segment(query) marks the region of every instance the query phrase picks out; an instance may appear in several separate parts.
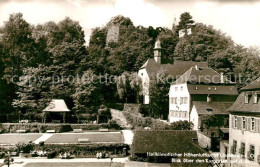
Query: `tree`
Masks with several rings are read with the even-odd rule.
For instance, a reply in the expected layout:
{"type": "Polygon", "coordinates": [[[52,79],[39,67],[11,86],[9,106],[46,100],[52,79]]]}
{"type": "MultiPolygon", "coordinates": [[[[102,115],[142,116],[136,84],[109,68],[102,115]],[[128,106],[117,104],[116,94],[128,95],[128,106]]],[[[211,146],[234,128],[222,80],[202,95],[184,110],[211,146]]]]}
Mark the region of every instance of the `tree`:
{"type": "Polygon", "coordinates": [[[162,56],[162,60],[161,60],[163,64],[171,63],[171,65],[174,61],[174,51],[177,44],[179,40],[178,36],[170,30],[166,28],[156,37],[161,41],[161,46],[163,49],[162,56]]]}
{"type": "Polygon", "coordinates": [[[135,102],[139,103],[139,96],[141,95],[142,91],[142,83],[141,79],[138,75],[137,73],[132,73],[124,72],[122,75],[116,78],[117,90],[118,95],[120,99],[124,99],[126,103],[129,102],[135,102]]]}
{"type": "Polygon", "coordinates": [[[4,77],[9,81],[11,81],[11,79],[14,75],[18,75],[18,76],[22,73],[22,69],[25,67],[31,66],[35,66],[37,61],[37,57],[33,54],[34,48],[34,41],[32,37],[32,30],[30,25],[23,19],[23,15],[20,13],[16,13],[18,14],[11,14],[8,21],[5,22],[3,28],[2,26],[3,54],[3,63],[5,64],[4,77]]]}
{"type": "Polygon", "coordinates": [[[168,114],[169,110],[168,109],[169,103],[169,99],[168,95],[171,82],[171,78],[168,78],[166,71],[162,70],[160,70],[156,75],[151,78],[150,87],[149,86],[150,91],[151,105],[152,113],[153,117],[167,119],[168,114]]]}
{"type": "Polygon", "coordinates": [[[180,19],[179,23],[177,27],[177,31],[179,31],[183,29],[187,31],[187,29],[192,28],[194,23],[194,20],[192,20],[192,17],[189,12],[185,12],[180,15],[180,19]]]}
{"type": "Polygon", "coordinates": [[[192,130],[193,127],[193,123],[191,122],[186,121],[188,120],[182,121],[181,120],[176,122],[171,123],[170,127],[168,127],[172,130],[192,130]]]}
{"type": "Polygon", "coordinates": [[[216,116],[212,115],[205,115],[201,116],[201,126],[206,128],[207,131],[207,135],[209,131],[211,127],[212,127],[217,124],[217,120],[218,121],[216,116]]]}
{"type": "Polygon", "coordinates": [[[77,115],[78,121],[79,123],[79,116],[81,113],[88,114],[92,114],[97,113],[98,108],[102,102],[103,98],[100,87],[101,87],[99,78],[90,70],[84,72],[80,78],[81,78],[78,82],[74,83],[74,93],[71,95],[73,99],[74,105],[73,109],[77,115]]]}
{"type": "Polygon", "coordinates": [[[192,46],[186,38],[181,38],[183,39],[180,39],[175,48],[174,53],[175,58],[179,60],[190,61],[194,60],[195,58],[193,53],[193,49],[192,46]]]}

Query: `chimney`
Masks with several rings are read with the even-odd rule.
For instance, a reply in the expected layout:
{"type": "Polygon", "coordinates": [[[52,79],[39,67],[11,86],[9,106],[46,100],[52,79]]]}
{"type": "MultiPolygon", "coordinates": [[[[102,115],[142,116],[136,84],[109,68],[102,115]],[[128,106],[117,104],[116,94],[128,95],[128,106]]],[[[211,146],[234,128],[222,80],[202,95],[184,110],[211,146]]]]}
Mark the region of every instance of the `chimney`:
{"type": "Polygon", "coordinates": [[[222,71],[220,74],[220,82],[223,83],[224,83],[224,76],[222,71]]]}
{"type": "Polygon", "coordinates": [[[161,47],[160,40],[158,39],[155,44],[154,51],[154,58],[156,62],[161,64],[161,47]]]}

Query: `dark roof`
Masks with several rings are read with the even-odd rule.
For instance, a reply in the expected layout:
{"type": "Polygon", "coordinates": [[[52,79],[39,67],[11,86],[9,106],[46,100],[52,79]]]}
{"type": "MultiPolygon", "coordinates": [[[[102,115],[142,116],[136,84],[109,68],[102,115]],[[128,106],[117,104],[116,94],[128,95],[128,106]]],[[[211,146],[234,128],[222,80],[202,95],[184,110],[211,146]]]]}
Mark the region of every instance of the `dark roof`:
{"type": "Polygon", "coordinates": [[[233,103],[231,102],[213,102],[197,101],[193,101],[193,104],[197,111],[198,115],[207,115],[205,114],[214,115],[219,115],[224,114],[222,115],[227,115],[229,114],[228,109],[233,103]]]}
{"type": "MultiPolygon", "coordinates": [[[[200,67],[208,67],[208,63],[206,62],[199,62],[189,61],[185,61],[175,60],[175,63],[173,65],[173,69],[175,69],[171,72],[170,73],[170,74],[173,73],[173,76],[181,76],[182,75],[188,70],[192,67],[195,67],[196,65],[200,67]]],[[[177,78],[179,77],[175,77],[177,78]]]]}
{"type": "Polygon", "coordinates": [[[237,99],[236,100],[233,104],[228,110],[228,111],[233,112],[237,112],[254,113],[260,113],[260,101],[258,97],[258,101],[255,105],[253,102],[253,98],[252,96],[249,100],[249,103],[245,103],[245,95],[248,93],[253,93],[251,92],[241,92],[237,99]]]}
{"type": "Polygon", "coordinates": [[[172,78],[177,78],[186,72],[187,70],[196,65],[203,67],[208,67],[208,63],[206,62],[201,62],[187,61],[183,61],[175,60],[175,63],[173,64],[162,64],[158,63],[152,58],[150,58],[142,65],[140,69],[144,69],[145,68],[149,76],[151,76],[157,73],[160,69],[165,70],[168,74],[172,76],[172,78]]]}
{"type": "Polygon", "coordinates": [[[187,84],[187,87],[190,94],[213,94],[230,95],[238,95],[237,87],[234,85],[215,85],[195,84],[187,84]]]}
{"type": "Polygon", "coordinates": [[[197,138],[197,136],[196,131],[182,131],[176,130],[174,131],[137,131],[135,132],[132,146],[132,153],[137,154],[146,154],[147,152],[151,152],[172,153],[182,153],[186,152],[191,153],[201,153],[203,152],[197,144],[196,142],[192,141],[192,138],[197,138]]]}
{"type": "Polygon", "coordinates": [[[198,68],[192,67],[176,80],[174,83],[178,84],[183,83],[190,83],[197,84],[195,83],[216,84],[224,84],[222,83],[229,84],[234,84],[234,83],[225,78],[223,82],[221,80],[221,74],[220,74],[211,68],[205,67],[199,67],[198,65],[198,68]]]}
{"type": "Polygon", "coordinates": [[[242,88],[241,91],[251,90],[255,90],[260,89],[260,78],[257,79],[250,84],[242,88]]]}

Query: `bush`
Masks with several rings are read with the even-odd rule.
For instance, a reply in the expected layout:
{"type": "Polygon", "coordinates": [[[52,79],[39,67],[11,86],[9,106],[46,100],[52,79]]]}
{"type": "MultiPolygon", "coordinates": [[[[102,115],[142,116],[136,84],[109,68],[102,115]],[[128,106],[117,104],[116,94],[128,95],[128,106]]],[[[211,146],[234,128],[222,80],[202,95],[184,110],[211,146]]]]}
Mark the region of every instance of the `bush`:
{"type": "Polygon", "coordinates": [[[72,127],[69,125],[62,125],[59,131],[60,133],[64,132],[68,132],[73,131],[72,127]]]}
{"type": "Polygon", "coordinates": [[[32,133],[39,133],[39,130],[38,129],[34,127],[35,128],[33,128],[29,131],[32,133]]]}
{"type": "Polygon", "coordinates": [[[174,122],[169,126],[169,130],[191,130],[193,127],[193,123],[191,122],[189,122],[185,120],[186,121],[180,121],[174,122]]]}
{"type": "Polygon", "coordinates": [[[34,143],[30,142],[29,143],[25,143],[19,142],[21,143],[16,144],[17,150],[17,152],[23,151],[23,153],[30,153],[30,150],[31,152],[34,148],[34,143]]]}
{"type": "Polygon", "coordinates": [[[110,120],[109,123],[109,128],[119,130],[122,128],[117,124],[116,120],[110,120]]]}
{"type": "Polygon", "coordinates": [[[57,152],[56,151],[52,151],[48,153],[47,156],[48,159],[55,158],[57,154],[57,152]]]}
{"type": "Polygon", "coordinates": [[[168,128],[168,124],[165,123],[157,119],[156,119],[149,117],[141,117],[143,116],[133,114],[126,111],[123,111],[123,113],[128,123],[132,125],[132,129],[138,129],[142,128],[149,127],[152,129],[160,130],[164,130],[168,128]]]}
{"type": "Polygon", "coordinates": [[[4,152],[0,152],[0,159],[4,158],[5,157],[5,153],[4,152]]]}

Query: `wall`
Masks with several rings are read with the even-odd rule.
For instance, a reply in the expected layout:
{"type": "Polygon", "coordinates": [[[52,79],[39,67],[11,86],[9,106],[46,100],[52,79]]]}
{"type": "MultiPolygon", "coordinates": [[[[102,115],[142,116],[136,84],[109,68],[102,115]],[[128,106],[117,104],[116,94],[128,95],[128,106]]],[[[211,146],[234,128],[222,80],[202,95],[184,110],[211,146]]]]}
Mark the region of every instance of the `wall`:
{"type": "Polygon", "coordinates": [[[143,94],[143,104],[148,104],[150,103],[149,90],[149,86],[150,80],[147,72],[146,69],[142,69],[138,71],[138,76],[140,76],[142,80],[143,94]]]}
{"type": "Polygon", "coordinates": [[[190,102],[191,100],[190,95],[187,88],[187,84],[186,83],[184,84],[179,84],[171,85],[169,93],[169,122],[174,122],[182,120],[182,121],[186,120],[189,121],[190,106],[190,102]],[[187,113],[187,115],[184,119],[183,117],[181,118],[174,116],[173,111],[186,111],[187,113]],[[188,97],[187,104],[180,104],[180,97],[188,97]],[[171,98],[175,98],[173,97],[177,97],[177,104],[172,104],[171,102],[171,98]],[[175,87],[178,87],[178,90],[176,91],[175,92],[175,87]],[[182,91],[181,89],[182,86],[182,91]]]}
{"type": "Polygon", "coordinates": [[[199,131],[197,131],[198,142],[201,147],[204,148],[211,148],[211,138],[205,135],[199,131]]]}
{"type": "Polygon", "coordinates": [[[199,120],[197,119],[199,119],[196,108],[194,107],[196,106],[193,106],[191,112],[190,117],[190,121],[193,122],[194,126],[193,125],[193,130],[198,130],[199,126],[199,120]]]}
{"type": "MultiPolygon", "coordinates": [[[[237,152],[239,152],[239,150],[241,147],[241,142],[244,142],[245,144],[245,150],[246,156],[245,160],[241,163],[233,164],[230,166],[247,167],[245,166],[256,167],[256,166],[259,167],[260,165],[260,164],[257,164],[257,156],[260,155],[260,133],[252,132],[247,130],[243,130],[232,128],[232,117],[235,115],[230,115],[230,121],[229,145],[229,150],[231,153],[231,148],[233,145],[233,140],[236,140],[237,142],[237,152]],[[247,158],[247,153],[249,150],[250,145],[254,145],[255,147],[255,155],[254,160],[252,165],[252,161],[248,161],[247,158]]],[[[231,160],[235,160],[238,158],[231,158],[231,160]]],[[[246,118],[248,117],[252,118],[252,116],[245,116],[246,118]]],[[[253,117],[259,119],[260,117],[253,117]]],[[[240,157],[239,159],[241,159],[240,157]]]]}

